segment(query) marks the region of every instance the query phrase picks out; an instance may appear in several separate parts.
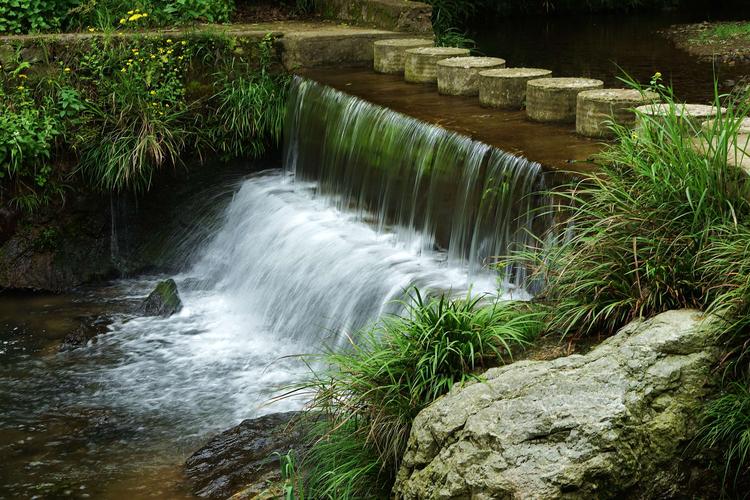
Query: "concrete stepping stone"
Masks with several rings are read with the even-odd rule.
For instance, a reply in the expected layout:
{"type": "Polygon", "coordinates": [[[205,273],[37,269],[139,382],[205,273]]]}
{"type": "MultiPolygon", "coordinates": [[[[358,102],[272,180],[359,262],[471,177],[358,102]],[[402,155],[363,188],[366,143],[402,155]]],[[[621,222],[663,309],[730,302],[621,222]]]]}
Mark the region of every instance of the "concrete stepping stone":
{"type": "Polygon", "coordinates": [[[437,62],[443,59],[466,56],[470,55],[470,50],[466,49],[451,47],[423,47],[419,48],[409,49],[405,50],[404,73],[404,77],[407,82],[420,83],[433,83],[437,81],[437,62]]]}
{"type": "Polygon", "coordinates": [[[612,138],[614,134],[610,127],[611,123],[631,128],[635,127],[636,115],[633,110],[639,106],[657,102],[660,98],[657,93],[649,91],[640,91],[633,89],[600,89],[580,92],[577,96],[576,125],[576,130],[578,134],[588,137],[599,138],[612,138]]]}
{"type": "MultiPolygon", "coordinates": [[[[688,131],[695,133],[700,132],[701,126],[705,121],[716,117],[718,110],[715,106],[698,104],[675,104],[672,106],[666,103],[661,103],[657,104],[649,104],[637,107],[636,128],[638,131],[645,126],[644,117],[652,117],[654,121],[659,122],[661,118],[668,116],[672,113],[683,121],[688,131]]],[[[725,110],[722,107],[722,114],[725,110]]]]}
{"type": "Polygon", "coordinates": [[[387,74],[402,74],[404,71],[404,61],[405,51],[409,49],[423,47],[434,47],[434,41],[428,39],[418,38],[406,38],[402,39],[391,39],[375,41],[373,45],[374,64],[373,64],[375,72],[387,74]]]}
{"type": "Polygon", "coordinates": [[[506,62],[504,59],[489,57],[454,57],[438,61],[437,66],[437,78],[438,90],[439,94],[465,96],[477,96],[479,93],[479,73],[485,70],[499,68],[504,68],[506,62]]]}
{"type": "Polygon", "coordinates": [[[528,80],[550,77],[553,71],[537,68],[502,68],[482,71],[479,74],[479,99],[482,106],[493,108],[514,109],[521,109],[525,105],[527,84],[528,80]]]}
{"type": "Polygon", "coordinates": [[[526,107],[528,117],[534,121],[545,122],[553,122],[574,123],[576,119],[577,96],[581,91],[600,89],[605,85],[601,80],[582,78],[543,78],[530,80],[527,84],[526,107]]]}
{"type": "MultiPolygon", "coordinates": [[[[727,165],[741,168],[750,176],[750,118],[743,118],[737,125],[736,136],[727,141],[727,165]]],[[[704,136],[696,140],[697,147],[701,148],[700,150],[705,153],[709,151],[709,137],[714,150],[719,142],[719,137],[712,137],[712,130],[715,125],[715,119],[709,119],[702,123],[701,130],[704,136]]]]}

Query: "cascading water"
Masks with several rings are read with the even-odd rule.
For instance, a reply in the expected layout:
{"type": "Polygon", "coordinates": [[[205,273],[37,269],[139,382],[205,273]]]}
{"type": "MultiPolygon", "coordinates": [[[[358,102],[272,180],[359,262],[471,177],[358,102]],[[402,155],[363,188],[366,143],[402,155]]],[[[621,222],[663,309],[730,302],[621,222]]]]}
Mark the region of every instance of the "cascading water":
{"type": "MultiPolygon", "coordinates": [[[[488,259],[527,245],[546,221],[534,213],[546,201],[533,193],[545,183],[539,165],[305,80],[295,79],[290,96],[283,169],[268,170],[243,179],[205,240],[179,237],[191,245],[183,257],[186,271],[175,277],[184,303],[183,311],[170,318],[147,318],[125,313],[116,316],[110,332],[82,350],[32,358],[18,356],[0,364],[0,403],[14,409],[0,414],[0,430],[67,428],[74,416],[104,411],[106,423],[74,435],[45,437],[57,460],[53,466],[32,458],[13,459],[0,466],[0,476],[22,475],[3,496],[26,496],[38,484],[53,483],[63,477],[101,498],[114,496],[100,479],[142,474],[143,469],[176,462],[209,434],[261,413],[299,407],[300,401],[289,400],[278,406],[263,407],[279,385],[299,380],[306,368],[289,355],[318,351],[323,345],[336,345],[361,326],[387,312],[397,312],[405,290],[414,285],[429,293],[495,293],[499,276],[484,266],[488,259]]],[[[156,280],[119,281],[108,293],[127,301],[147,294],[156,280]]],[[[525,293],[505,283],[500,292],[522,298],[525,293]]],[[[511,272],[507,279],[518,279],[521,273],[511,272]]]]}
{"type": "MultiPolygon", "coordinates": [[[[481,268],[489,259],[527,248],[549,224],[548,215],[539,210],[548,204],[547,198],[539,194],[545,187],[545,175],[540,165],[460,135],[372,104],[325,86],[298,77],[294,80],[287,114],[285,169],[299,179],[317,181],[321,194],[330,198],[340,210],[357,212],[363,220],[372,220],[378,229],[393,231],[405,243],[417,236],[423,250],[446,249],[450,265],[467,265],[472,273],[481,268]]],[[[518,284],[524,276],[515,268],[510,277],[518,284]]]]}

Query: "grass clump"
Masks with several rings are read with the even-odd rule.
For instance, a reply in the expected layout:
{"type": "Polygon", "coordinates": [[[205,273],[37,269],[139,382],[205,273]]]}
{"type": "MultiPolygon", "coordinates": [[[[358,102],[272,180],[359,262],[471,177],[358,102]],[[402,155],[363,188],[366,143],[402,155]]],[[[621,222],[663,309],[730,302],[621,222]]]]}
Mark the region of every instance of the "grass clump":
{"type": "Polygon", "coordinates": [[[524,303],[506,302],[483,304],[481,297],[454,300],[444,297],[425,299],[416,290],[411,301],[404,304],[405,315],[385,317],[372,327],[358,333],[347,350],[326,352],[321,361],[329,368],[313,375],[300,390],[313,393],[309,408],[314,414],[326,417],[317,429],[316,441],[306,460],[306,491],[312,498],[369,498],[387,493],[392,483],[406,445],[412,422],[418,413],[437,398],[448,392],[454,384],[479,379],[481,370],[501,364],[511,358],[513,351],[531,342],[542,328],[543,314],[524,303]]]}
{"type": "Polygon", "coordinates": [[[578,337],[613,333],[631,320],[679,308],[697,308],[722,318],[714,324],[727,346],[725,388],[719,398],[707,406],[703,443],[723,449],[726,463],[735,467],[738,475],[748,471],[748,424],[750,416],[746,385],[738,383],[750,376],[750,196],[750,183],[745,172],[727,162],[740,146],[736,137],[740,122],[750,111],[747,97],[716,96],[714,104],[720,111],[712,126],[702,129],[680,115],[680,104],[656,76],[649,89],[659,92],[667,110],[663,116],[639,115],[640,125],[635,131],[613,125],[618,140],[598,156],[599,172],[554,193],[570,206],[569,218],[552,233],[561,235],[540,254],[523,254],[521,260],[534,270],[530,279],[542,289],[536,298],[550,309],[545,333],[578,337]]]}
{"type": "Polygon", "coordinates": [[[737,38],[746,39],[750,39],[750,23],[745,22],[741,23],[720,23],[712,26],[699,35],[703,40],[714,39],[724,40],[737,38]]]}

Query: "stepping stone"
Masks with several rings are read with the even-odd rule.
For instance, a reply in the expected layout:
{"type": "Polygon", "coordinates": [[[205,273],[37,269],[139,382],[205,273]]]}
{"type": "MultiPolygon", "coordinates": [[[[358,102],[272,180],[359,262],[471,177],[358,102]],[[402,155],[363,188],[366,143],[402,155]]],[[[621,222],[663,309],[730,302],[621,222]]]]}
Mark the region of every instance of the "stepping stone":
{"type": "Polygon", "coordinates": [[[407,82],[420,83],[433,83],[437,81],[437,62],[443,59],[454,57],[468,56],[471,50],[451,47],[423,47],[421,48],[408,49],[405,51],[404,72],[404,77],[407,82]]]}
{"type": "Polygon", "coordinates": [[[404,56],[407,49],[423,47],[433,47],[435,43],[431,40],[415,38],[408,38],[404,39],[392,39],[375,41],[373,45],[374,65],[375,72],[389,74],[402,74],[404,71],[404,56]]]}
{"type": "Polygon", "coordinates": [[[658,101],[659,97],[658,93],[647,91],[641,92],[634,89],[600,89],[580,92],[577,96],[576,127],[577,133],[586,137],[601,138],[610,138],[615,135],[610,127],[611,123],[631,128],[635,127],[636,117],[634,109],[639,106],[658,101]]]}
{"type": "Polygon", "coordinates": [[[479,76],[479,99],[482,106],[494,108],[515,109],[521,109],[525,105],[527,84],[529,80],[548,77],[553,73],[549,70],[536,68],[505,68],[480,71],[479,76]]]}
{"type": "MultiPolygon", "coordinates": [[[[657,122],[662,118],[668,116],[672,113],[681,120],[690,133],[699,133],[703,122],[716,117],[718,109],[714,106],[710,105],[694,104],[675,104],[671,106],[665,103],[660,104],[649,104],[637,107],[636,129],[641,129],[645,126],[644,117],[651,117],[657,122]]],[[[726,112],[722,107],[722,113],[726,112]]]]}
{"type": "MultiPolygon", "coordinates": [[[[741,168],[750,176],[750,118],[744,118],[737,125],[736,136],[727,141],[727,165],[741,168]]],[[[696,139],[696,147],[700,148],[699,150],[705,153],[710,150],[708,140],[712,133],[712,129],[715,125],[715,119],[708,119],[701,126],[701,130],[705,136],[696,139]]],[[[711,140],[714,150],[719,142],[718,138],[712,136],[711,140]]]]}
{"type": "Polygon", "coordinates": [[[581,91],[600,89],[605,85],[601,80],[583,78],[543,78],[530,80],[527,84],[526,107],[528,117],[534,121],[545,122],[552,122],[575,123],[577,96],[581,91]]]}
{"type": "Polygon", "coordinates": [[[437,64],[437,81],[439,93],[447,95],[474,96],[479,95],[479,73],[485,70],[497,68],[504,68],[506,61],[500,58],[486,57],[454,57],[439,61],[437,64]]]}

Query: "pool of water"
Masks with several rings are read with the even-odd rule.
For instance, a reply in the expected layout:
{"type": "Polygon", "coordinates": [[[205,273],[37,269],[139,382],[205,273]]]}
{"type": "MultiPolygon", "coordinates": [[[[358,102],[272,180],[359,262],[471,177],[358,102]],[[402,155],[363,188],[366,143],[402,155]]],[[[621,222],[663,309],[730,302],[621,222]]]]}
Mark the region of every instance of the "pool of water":
{"type": "Polygon", "coordinates": [[[727,2],[705,2],[702,7],[663,12],[631,14],[540,16],[499,19],[471,34],[484,54],[505,58],[510,66],[520,67],[525,66],[551,69],[556,76],[577,76],[601,79],[609,87],[622,87],[623,83],[617,79],[626,73],[645,85],[656,72],[662,73],[665,83],[672,84],[679,100],[702,103],[712,101],[714,76],[718,80],[720,92],[728,92],[742,76],[750,76],[750,64],[730,64],[699,61],[688,53],[675,47],[668,39],[659,33],[675,24],[702,22],[708,20],[728,20],[747,19],[750,14],[746,9],[723,5],[727,2]]]}

